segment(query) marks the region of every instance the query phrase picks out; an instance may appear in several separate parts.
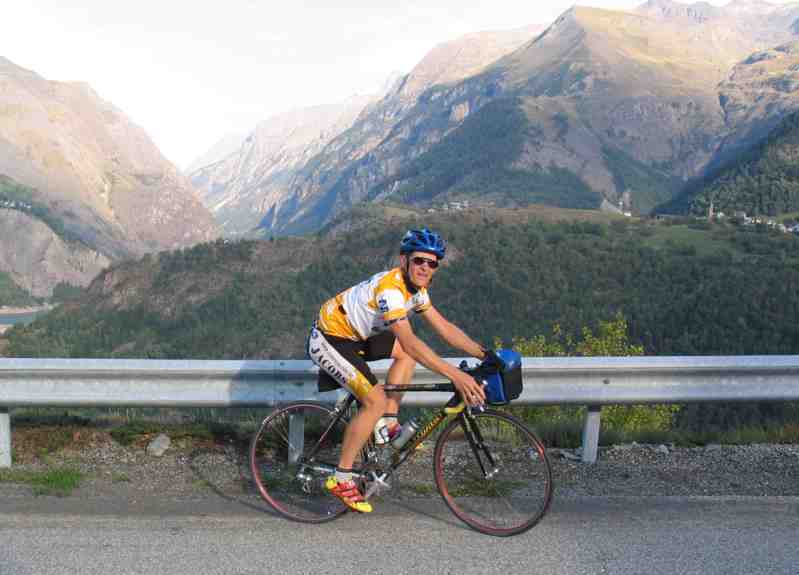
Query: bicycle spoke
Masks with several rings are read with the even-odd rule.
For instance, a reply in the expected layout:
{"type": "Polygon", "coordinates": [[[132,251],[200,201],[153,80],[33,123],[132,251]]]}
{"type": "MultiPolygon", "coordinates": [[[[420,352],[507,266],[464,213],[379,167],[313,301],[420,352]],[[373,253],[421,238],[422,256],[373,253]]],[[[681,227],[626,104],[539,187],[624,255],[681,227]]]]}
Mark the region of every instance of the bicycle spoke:
{"type": "Polygon", "coordinates": [[[463,417],[450,423],[438,439],[434,460],[436,482],[448,506],[461,519],[475,529],[488,534],[504,536],[523,532],[535,525],[547,510],[551,497],[551,470],[542,445],[532,432],[514,418],[504,413],[487,410],[483,413],[463,417]]]}
{"type": "Polygon", "coordinates": [[[280,513],[292,519],[305,522],[319,522],[333,519],[346,511],[346,507],[327,493],[323,486],[324,481],[334,468],[340,451],[340,443],[346,423],[344,418],[334,422],[335,414],[331,409],[312,403],[290,405],[266,418],[253,439],[250,450],[250,462],[254,481],[262,497],[280,513]],[[306,463],[309,455],[315,459],[315,454],[324,456],[330,463],[306,463]]]}

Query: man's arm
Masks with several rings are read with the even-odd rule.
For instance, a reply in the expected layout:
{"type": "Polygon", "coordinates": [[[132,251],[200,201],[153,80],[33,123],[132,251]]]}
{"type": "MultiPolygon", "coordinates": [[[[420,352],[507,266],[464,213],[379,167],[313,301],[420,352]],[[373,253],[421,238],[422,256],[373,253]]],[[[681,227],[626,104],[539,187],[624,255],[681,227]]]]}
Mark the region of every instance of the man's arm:
{"type": "Polygon", "coordinates": [[[389,328],[391,332],[397,339],[404,351],[420,364],[452,381],[467,403],[476,405],[485,401],[485,395],[481,385],[476,382],[474,378],[439,357],[431,348],[415,335],[407,319],[403,319],[392,324],[389,328]]]}
{"type": "Polygon", "coordinates": [[[481,346],[469,337],[459,328],[444,318],[433,306],[420,315],[426,319],[429,324],[438,335],[447,343],[451,346],[464,352],[471,356],[481,360],[485,358],[485,352],[482,346],[481,346]]]}

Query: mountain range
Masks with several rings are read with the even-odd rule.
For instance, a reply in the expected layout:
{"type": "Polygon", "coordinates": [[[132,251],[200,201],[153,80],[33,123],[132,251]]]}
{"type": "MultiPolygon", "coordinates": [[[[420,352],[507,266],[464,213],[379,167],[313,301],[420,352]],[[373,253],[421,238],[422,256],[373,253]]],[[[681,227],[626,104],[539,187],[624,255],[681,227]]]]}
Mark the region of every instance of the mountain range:
{"type": "Polygon", "coordinates": [[[522,44],[544,28],[540,24],[507,31],[473,33],[435,47],[406,75],[393,76],[381,93],[353,98],[341,103],[297,110],[268,119],[258,125],[237,151],[218,161],[194,170],[189,174],[204,201],[228,235],[245,234],[259,225],[268,229],[282,230],[284,215],[303,210],[304,198],[294,193],[296,186],[325,187],[339,166],[358,161],[381,143],[416,104],[420,95],[433,86],[457,82],[474,74],[522,44]],[[306,177],[301,183],[300,174],[306,177]]]}
{"type": "Polygon", "coordinates": [[[223,235],[264,237],[319,231],[353,207],[366,202],[385,202],[437,210],[456,200],[512,208],[534,204],[647,214],[667,204],[696,212],[722,196],[728,209],[749,204],[767,212],[796,211],[790,170],[780,168],[781,184],[765,194],[748,174],[793,157],[792,126],[784,124],[799,107],[799,4],[775,5],[757,0],[736,0],[722,7],[651,0],[628,12],[574,6],[549,25],[471,34],[436,46],[408,74],[394,76],[379,93],[276,115],[261,122],[247,134],[232,134],[194,162],[186,176],[164,158],[144,131],[84,83],[51,81],[0,57],[0,281],[13,283],[38,296],[49,296],[59,283],[85,285],[108,264],[152,252],[182,248],[223,235]],[[733,175],[738,162],[749,162],[744,179],[733,175]],[[729,178],[748,187],[743,201],[729,178]]]}
{"type": "Polygon", "coordinates": [[[100,98],[86,83],[53,82],[0,57],[0,271],[9,274],[14,282],[37,296],[49,296],[60,281],[85,286],[107,263],[153,251],[183,247],[214,238],[220,233],[210,213],[198,200],[188,179],[163,157],[144,130],[132,123],[118,108],[100,98]]]}
{"type": "MultiPolygon", "coordinates": [[[[702,2],[688,5],[666,0],[650,0],[629,13],[574,6],[546,28],[470,36],[437,48],[381,98],[365,106],[349,125],[345,122],[326,140],[317,139],[307,155],[294,148],[292,162],[283,164],[275,185],[273,149],[258,159],[246,145],[225,161],[224,177],[208,177],[213,165],[190,175],[197,186],[213,180],[215,197],[225,197],[224,212],[229,215],[238,202],[250,210],[246,218],[223,219],[226,232],[245,233],[259,217],[260,234],[302,233],[318,229],[338,213],[364,201],[394,200],[433,208],[459,198],[505,206],[545,203],[565,207],[601,207],[614,211],[622,205],[644,214],[679,195],[690,181],[719,166],[766,137],[786,113],[798,107],[793,52],[799,29],[799,4],[775,5],[755,0],[737,0],[718,8],[702,2]],[[229,171],[233,159],[247,156],[247,172],[229,171]],[[463,45],[482,46],[492,37],[493,50],[464,50],[463,45]],[[466,54],[477,54],[471,61],[460,60],[466,54]]],[[[217,216],[224,209],[206,200],[217,216]]]]}

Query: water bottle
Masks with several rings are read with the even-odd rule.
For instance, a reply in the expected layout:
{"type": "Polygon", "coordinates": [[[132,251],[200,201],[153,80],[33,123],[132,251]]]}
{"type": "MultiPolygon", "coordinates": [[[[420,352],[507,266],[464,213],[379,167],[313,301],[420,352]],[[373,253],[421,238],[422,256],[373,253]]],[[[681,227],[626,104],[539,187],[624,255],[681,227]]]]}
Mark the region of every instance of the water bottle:
{"type": "Polygon", "coordinates": [[[396,426],[396,417],[386,418],[388,417],[382,416],[378,421],[374,429],[374,441],[376,445],[382,446],[390,442],[392,438],[398,435],[399,431],[395,431],[394,434],[390,433],[388,424],[393,421],[396,426]]]}
{"type": "Polygon", "coordinates": [[[404,423],[399,434],[397,436],[391,443],[392,447],[397,450],[401,449],[415,434],[419,430],[419,425],[413,418],[404,423]]]}

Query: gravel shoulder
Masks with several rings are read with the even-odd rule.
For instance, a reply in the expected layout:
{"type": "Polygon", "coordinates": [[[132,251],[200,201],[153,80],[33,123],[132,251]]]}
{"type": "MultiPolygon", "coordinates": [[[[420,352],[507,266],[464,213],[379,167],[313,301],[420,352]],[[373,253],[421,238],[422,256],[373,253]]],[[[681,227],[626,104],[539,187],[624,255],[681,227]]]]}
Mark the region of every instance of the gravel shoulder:
{"type": "MultiPolygon", "coordinates": [[[[105,502],[113,508],[115,502],[127,509],[132,505],[158,512],[169,510],[171,501],[193,502],[221,510],[228,504],[237,503],[229,509],[265,509],[252,484],[247,461],[246,442],[229,439],[224,441],[185,439],[173,441],[163,455],[157,456],[147,451],[149,437],[125,447],[114,441],[106,430],[86,428],[72,430],[72,441],[55,451],[33,450],[25,429],[14,432],[15,462],[12,469],[15,473],[67,467],[78,470],[84,475],[80,486],[62,498],[67,506],[74,502],[90,509],[92,502],[105,502]]],[[[602,448],[598,463],[591,465],[581,463],[572,450],[551,450],[550,455],[555,483],[555,500],[585,497],[744,496],[799,497],[799,444],[734,446],[720,445],[692,448],[633,444],[602,448]]],[[[393,497],[403,499],[438,497],[434,483],[431,463],[432,445],[428,445],[405,471],[394,489],[393,497]]],[[[0,480],[0,501],[24,509],[26,502],[54,498],[36,496],[31,485],[0,480]]]]}

